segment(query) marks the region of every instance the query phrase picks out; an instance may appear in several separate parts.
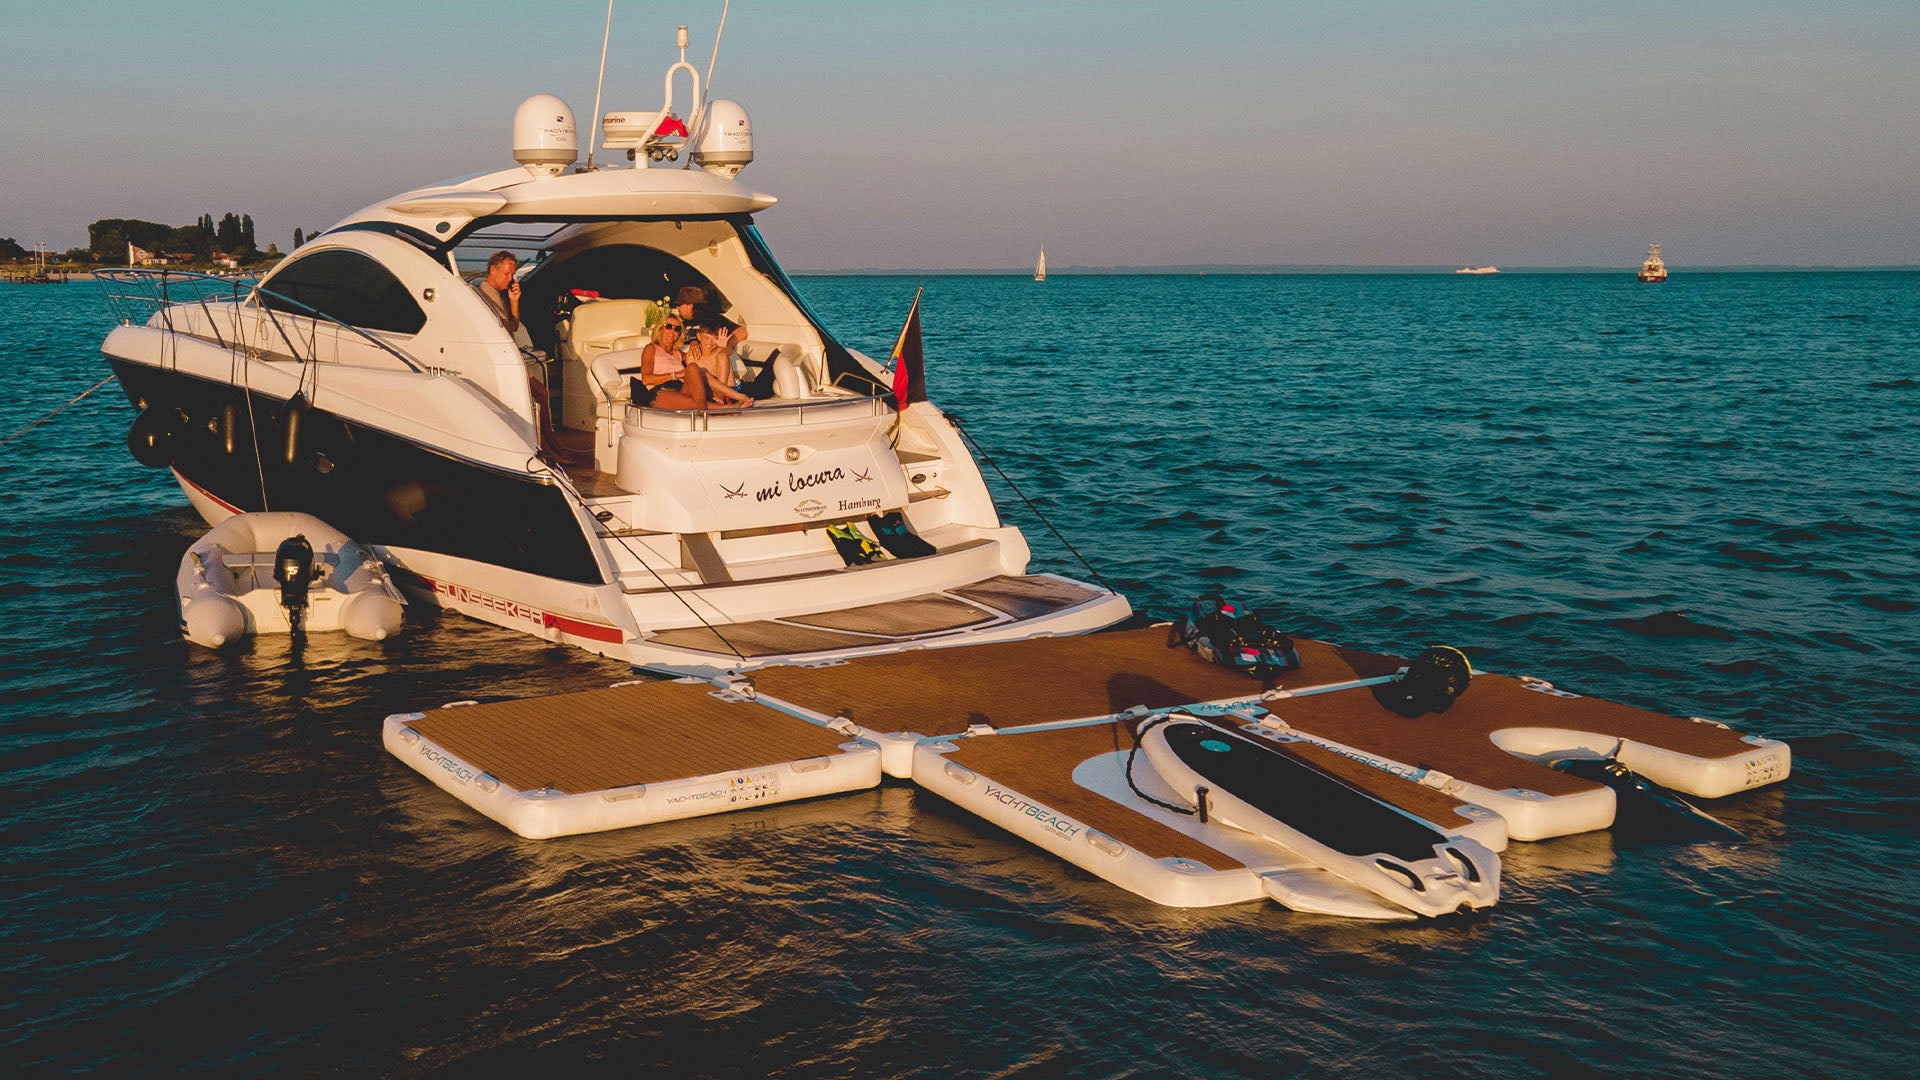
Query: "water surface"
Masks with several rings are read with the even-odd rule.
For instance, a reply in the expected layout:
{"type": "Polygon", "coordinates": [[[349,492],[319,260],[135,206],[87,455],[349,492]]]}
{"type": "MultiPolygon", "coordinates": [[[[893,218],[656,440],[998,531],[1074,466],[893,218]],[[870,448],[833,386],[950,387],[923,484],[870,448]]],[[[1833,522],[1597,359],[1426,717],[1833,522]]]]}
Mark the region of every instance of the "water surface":
{"type": "MultiPolygon", "coordinates": [[[[1159,618],[1216,589],[1244,599],[1293,632],[1401,654],[1437,641],[1465,648],[1479,665],[1790,740],[1793,779],[1709,807],[1752,838],[1743,845],[1629,843],[1604,833],[1510,848],[1501,905],[1479,918],[1384,928],[1248,905],[1199,912],[1157,908],[905,786],[654,828],[543,842],[521,841],[448,798],[380,749],[383,716],[442,703],[594,688],[628,676],[625,666],[456,617],[425,614],[395,642],[265,640],[217,654],[178,638],[170,586],[181,553],[202,528],[166,475],[135,465],[121,442],[132,410],[110,385],[0,453],[0,974],[0,1046],[15,1071],[432,1073],[544,1066],[647,1075],[950,1076],[1883,1076],[1912,1070],[1920,958],[1913,790],[1920,623],[1920,274],[1699,274],[1641,287],[1625,275],[1074,277],[801,278],[802,293],[849,344],[883,356],[921,283],[931,392],[984,448],[1004,514],[1028,531],[1038,569],[1101,576],[1159,618]]],[[[0,286],[0,349],[14,374],[0,433],[20,430],[104,377],[100,285],[0,286]]]]}

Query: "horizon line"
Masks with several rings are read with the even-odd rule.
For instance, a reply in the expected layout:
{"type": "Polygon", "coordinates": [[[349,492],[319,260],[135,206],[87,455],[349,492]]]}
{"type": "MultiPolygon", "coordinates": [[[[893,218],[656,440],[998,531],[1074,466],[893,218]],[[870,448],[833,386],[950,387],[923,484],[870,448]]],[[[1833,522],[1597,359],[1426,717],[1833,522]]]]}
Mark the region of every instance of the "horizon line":
{"type": "MultiPolygon", "coordinates": [[[[1167,264],[1163,265],[1073,265],[1049,269],[1049,276],[1136,274],[1239,274],[1243,275],[1333,273],[1458,274],[1457,266],[1428,264],[1167,264]]],[[[1794,272],[1920,272],[1920,264],[1850,265],[1828,264],[1761,264],[1699,264],[1668,268],[1684,273],[1794,272]]],[[[789,273],[806,275],[905,276],[920,274],[963,276],[1030,276],[1032,269],[1016,267],[900,268],[869,267],[839,268],[788,268],[789,273]]],[[[1498,273],[1534,274],[1555,273],[1611,274],[1636,272],[1640,267],[1636,264],[1615,266],[1595,265],[1519,265],[1499,267],[1498,273]]],[[[1483,274],[1459,276],[1494,276],[1483,274]]]]}

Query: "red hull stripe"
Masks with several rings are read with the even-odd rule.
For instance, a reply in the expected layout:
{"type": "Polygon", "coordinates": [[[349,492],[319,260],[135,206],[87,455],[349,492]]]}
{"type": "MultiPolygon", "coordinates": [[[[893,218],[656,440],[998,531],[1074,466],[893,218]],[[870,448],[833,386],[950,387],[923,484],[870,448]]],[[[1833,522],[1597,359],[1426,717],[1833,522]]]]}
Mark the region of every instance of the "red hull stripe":
{"type": "Polygon", "coordinates": [[[177,479],[189,486],[206,498],[233,514],[238,515],[244,513],[240,508],[223,500],[192,480],[183,476],[175,470],[174,474],[177,479]]]}
{"type": "Polygon", "coordinates": [[[619,643],[625,638],[618,627],[575,620],[563,616],[548,614],[546,618],[548,624],[571,636],[580,637],[612,643],[619,643]]]}

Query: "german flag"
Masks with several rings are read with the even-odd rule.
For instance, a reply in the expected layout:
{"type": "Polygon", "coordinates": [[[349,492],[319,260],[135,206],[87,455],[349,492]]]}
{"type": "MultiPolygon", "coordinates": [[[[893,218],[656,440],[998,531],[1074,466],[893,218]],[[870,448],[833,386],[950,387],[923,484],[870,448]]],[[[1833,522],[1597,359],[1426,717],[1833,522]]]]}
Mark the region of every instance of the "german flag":
{"type": "Polygon", "coordinates": [[[922,290],[917,291],[908,315],[891,354],[889,365],[893,373],[892,387],[898,409],[903,410],[911,403],[928,401],[924,380],[924,362],[921,327],[918,311],[922,290]]]}

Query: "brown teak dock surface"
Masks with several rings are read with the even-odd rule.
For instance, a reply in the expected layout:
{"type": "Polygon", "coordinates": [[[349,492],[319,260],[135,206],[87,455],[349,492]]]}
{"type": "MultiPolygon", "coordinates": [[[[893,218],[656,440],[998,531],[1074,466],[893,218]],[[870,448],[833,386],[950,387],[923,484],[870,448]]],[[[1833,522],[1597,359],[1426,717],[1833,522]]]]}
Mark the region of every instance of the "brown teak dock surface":
{"type": "Polygon", "coordinates": [[[435,710],[409,724],[415,731],[451,754],[486,770],[512,789],[584,793],[739,770],[835,754],[846,736],[750,703],[719,700],[710,684],[653,682],[578,693],[435,710]]]}
{"type": "MultiPolygon", "coordinates": [[[[1211,663],[1183,647],[1171,646],[1166,627],[875,656],[825,668],[769,667],[752,673],[755,690],[828,717],[842,716],[870,730],[952,734],[978,723],[1000,728],[1120,714],[1136,706],[1161,709],[1200,702],[1258,698],[1267,689],[1302,690],[1393,674],[1406,665],[1403,659],[1309,640],[1295,641],[1303,666],[1263,681],[1211,663]]],[[[1554,796],[1596,790],[1601,785],[1513,756],[1489,738],[1498,729],[1538,726],[1624,738],[1712,760],[1752,750],[1737,731],[1598,699],[1542,693],[1509,676],[1480,673],[1446,712],[1404,718],[1380,702],[1373,687],[1359,687],[1268,701],[1263,706],[1298,730],[1404,764],[1438,770],[1493,790],[1523,788],[1554,796]]]]}
{"type": "MultiPolygon", "coordinates": [[[[1532,837],[1605,827],[1613,806],[1603,786],[1509,753],[1492,739],[1502,730],[1537,728],[1525,746],[1605,752],[1615,738],[1664,749],[1680,760],[1751,770],[1756,743],[1723,727],[1540,688],[1520,679],[1480,672],[1446,710],[1408,717],[1390,707],[1388,687],[1364,684],[1402,671],[1402,659],[1311,641],[1296,641],[1302,666],[1264,681],[1214,664],[1172,641],[1165,627],[894,653],[815,667],[777,666],[758,669],[726,691],[704,682],[647,682],[588,692],[444,709],[403,719],[429,749],[401,756],[456,794],[527,836],[622,825],[595,803],[573,804],[565,821],[482,799],[464,773],[439,774],[441,753],[538,800],[712,778],[787,764],[795,776],[816,774],[813,763],[870,753],[865,772],[837,772],[785,789],[792,798],[878,784],[882,770],[928,784],[927,755],[1083,823],[1154,860],[1178,859],[1219,871],[1244,870],[1240,848],[1214,849],[1203,826],[1196,831],[1127,791],[1112,756],[1133,750],[1140,707],[1157,713],[1210,702],[1236,705],[1216,723],[1238,727],[1267,712],[1295,734],[1330,745],[1286,740],[1284,749],[1362,791],[1452,832],[1492,818],[1466,801],[1494,802],[1510,814],[1537,793],[1568,809],[1562,818],[1527,822],[1532,837]],[[873,741],[862,743],[827,722],[839,718],[861,728],[873,741]],[[1446,775],[1416,784],[1400,765],[1446,775]],[[891,737],[903,731],[929,738],[924,744],[891,737]]],[[[616,795],[629,825],[704,794],[664,794],[675,805],[642,806],[643,795],[616,795]]]]}
{"type": "Polygon", "coordinates": [[[1414,766],[1438,770],[1495,791],[1518,787],[1554,796],[1588,791],[1600,785],[1509,754],[1494,743],[1492,734],[1503,729],[1534,727],[1590,733],[1610,738],[1624,738],[1705,759],[1721,759],[1753,750],[1739,731],[1594,698],[1564,696],[1528,689],[1521,679],[1483,672],[1474,676],[1465,692],[1444,712],[1405,717],[1382,705],[1368,687],[1266,703],[1268,709],[1295,729],[1414,766]]]}
{"type": "Polygon", "coordinates": [[[1158,709],[1205,701],[1256,697],[1276,685],[1298,688],[1392,674],[1404,664],[1396,659],[1311,641],[1296,641],[1304,666],[1264,682],[1210,663],[1180,645],[1169,647],[1167,628],[1162,627],[874,656],[824,668],[770,667],[757,670],[750,677],[757,691],[827,716],[843,716],[870,730],[952,734],[980,722],[999,728],[1117,714],[1138,705],[1158,709]]]}

